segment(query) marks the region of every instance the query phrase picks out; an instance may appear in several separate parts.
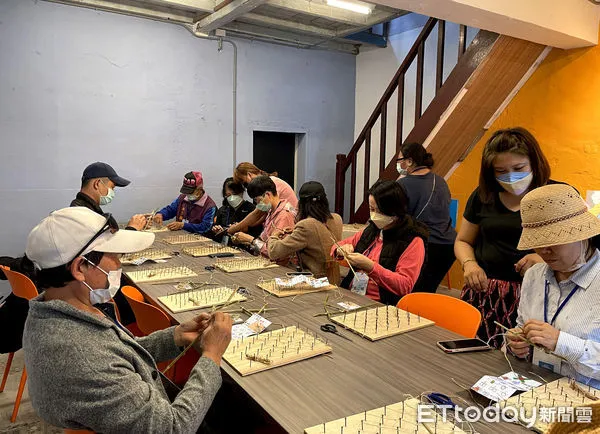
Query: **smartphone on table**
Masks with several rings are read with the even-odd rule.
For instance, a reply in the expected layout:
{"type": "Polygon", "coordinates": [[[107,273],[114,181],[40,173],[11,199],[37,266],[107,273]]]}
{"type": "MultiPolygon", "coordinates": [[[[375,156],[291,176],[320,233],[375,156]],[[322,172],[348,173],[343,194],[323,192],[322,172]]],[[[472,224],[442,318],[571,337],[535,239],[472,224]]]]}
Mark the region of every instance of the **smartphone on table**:
{"type": "Polygon", "coordinates": [[[438,347],[440,347],[444,352],[449,354],[456,353],[483,351],[491,350],[492,348],[483,341],[479,339],[475,338],[469,339],[462,339],[445,341],[441,341],[437,342],[438,347]]]}

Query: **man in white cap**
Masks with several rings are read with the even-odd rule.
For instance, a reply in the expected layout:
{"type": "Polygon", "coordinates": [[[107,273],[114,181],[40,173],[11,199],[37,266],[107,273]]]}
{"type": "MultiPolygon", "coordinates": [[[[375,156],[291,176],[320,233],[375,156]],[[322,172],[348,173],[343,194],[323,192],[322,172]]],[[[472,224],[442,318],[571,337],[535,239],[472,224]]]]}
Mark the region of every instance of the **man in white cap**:
{"type": "Polygon", "coordinates": [[[198,429],[221,385],[220,361],[231,339],[231,317],[225,313],[202,314],[190,321],[140,338],[134,338],[113,318],[97,308],[109,300],[119,286],[121,270],[120,255],[148,248],[154,240],[154,234],[119,230],[111,215],[103,216],[83,207],[73,207],[55,211],[32,230],[28,238],[26,252],[38,271],[38,287],[45,291],[30,302],[30,311],[26,322],[23,340],[30,395],[34,409],[47,422],[63,428],[92,430],[96,432],[176,432],[191,433],[198,429]],[[155,363],[175,358],[183,348],[195,340],[202,356],[192,370],[188,381],[172,403],[169,399],[155,363]]]}

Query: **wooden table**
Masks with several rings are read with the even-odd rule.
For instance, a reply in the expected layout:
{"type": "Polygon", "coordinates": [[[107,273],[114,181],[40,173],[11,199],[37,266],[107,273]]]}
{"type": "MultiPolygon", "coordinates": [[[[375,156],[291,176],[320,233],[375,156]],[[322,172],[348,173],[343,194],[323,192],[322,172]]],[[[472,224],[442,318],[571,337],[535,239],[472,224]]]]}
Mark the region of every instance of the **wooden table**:
{"type": "MultiPolygon", "coordinates": [[[[237,374],[225,361],[221,368],[287,432],[300,433],[306,428],[342,417],[401,401],[408,394],[417,397],[423,392],[434,391],[450,395],[458,395],[470,401],[468,392],[453,382],[469,387],[484,375],[498,375],[511,371],[501,351],[447,355],[437,348],[436,341],[460,338],[455,334],[436,326],[429,327],[375,342],[371,342],[339,327],[340,332],[352,340],[347,340],[335,335],[322,333],[318,327],[327,322],[326,317],[313,315],[324,312],[325,299],[329,296],[328,304],[335,305],[341,298],[364,305],[372,301],[345,290],[308,294],[297,297],[277,298],[256,287],[259,277],[271,278],[284,276],[288,269],[280,267],[256,271],[234,273],[214,272],[213,281],[228,285],[239,285],[249,288],[251,295],[243,305],[251,310],[265,306],[278,309],[263,315],[274,323],[271,327],[276,328],[280,325],[299,325],[312,331],[327,339],[333,350],[330,355],[321,356],[244,377],[237,374]]],[[[160,284],[141,283],[137,285],[155,304],[162,308],[176,323],[187,320],[198,314],[198,310],[173,314],[156,299],[174,291],[173,281],[160,284]]],[[[195,271],[205,273],[204,267],[213,264],[215,260],[210,258],[193,258],[182,253],[161,266],[186,265],[195,271]]],[[[491,425],[475,424],[481,433],[526,432],[526,428],[502,423],[491,425]]],[[[514,369],[525,375],[533,369],[549,381],[556,379],[555,375],[511,358],[514,369]]],[[[176,245],[166,244],[162,240],[167,234],[159,233],[153,247],[175,251],[194,244],[176,245]]],[[[124,266],[124,271],[157,267],[157,265],[124,266]]],[[[210,274],[202,274],[191,281],[206,281],[210,274]]],[[[223,310],[237,309],[235,304],[223,310]]]]}

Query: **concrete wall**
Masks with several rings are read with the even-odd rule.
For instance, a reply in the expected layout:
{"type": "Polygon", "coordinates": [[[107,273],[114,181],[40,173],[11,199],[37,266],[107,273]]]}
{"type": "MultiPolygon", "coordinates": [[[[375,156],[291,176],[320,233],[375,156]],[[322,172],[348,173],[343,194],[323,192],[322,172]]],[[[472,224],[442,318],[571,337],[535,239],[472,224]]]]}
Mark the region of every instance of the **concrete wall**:
{"type": "MultiPolygon", "coordinates": [[[[52,210],[67,206],[78,190],[82,171],[88,163],[99,160],[111,163],[121,175],[132,180],[130,187],[117,190],[114,202],[105,208],[122,221],[137,212],[147,212],[169,202],[177,195],[183,174],[192,169],[203,171],[207,190],[219,204],[222,181],[232,173],[232,49],[227,43],[219,54],[216,42],[195,39],[184,29],[175,25],[50,3],[27,0],[3,0],[0,4],[0,141],[2,148],[0,163],[0,254],[16,255],[23,252],[27,234],[31,228],[52,210]]],[[[238,132],[237,161],[252,161],[252,129],[306,133],[300,153],[299,184],[310,178],[323,182],[333,204],[335,153],[346,152],[351,146],[354,121],[355,61],[354,56],[321,51],[310,51],[238,40],[239,52],[238,89],[238,132]]]]}

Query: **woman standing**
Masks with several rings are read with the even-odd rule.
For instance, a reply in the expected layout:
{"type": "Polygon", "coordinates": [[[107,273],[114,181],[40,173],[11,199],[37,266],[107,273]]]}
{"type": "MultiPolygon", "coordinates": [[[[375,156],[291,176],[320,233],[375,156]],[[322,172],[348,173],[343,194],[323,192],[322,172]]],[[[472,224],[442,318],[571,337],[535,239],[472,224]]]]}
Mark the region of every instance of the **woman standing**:
{"type": "Polygon", "coordinates": [[[285,181],[277,177],[277,173],[269,174],[251,163],[247,162],[240,163],[235,169],[233,177],[235,182],[246,185],[250,183],[255,177],[263,175],[269,176],[276,186],[277,192],[280,198],[286,200],[295,208],[298,206],[298,200],[292,187],[285,181]]]}
{"type": "Polygon", "coordinates": [[[422,145],[415,143],[407,143],[402,145],[397,157],[397,171],[404,176],[398,180],[408,196],[408,205],[407,212],[417,220],[425,224],[429,230],[429,236],[427,252],[427,261],[412,292],[428,292],[435,293],[441,281],[455,261],[454,244],[456,237],[456,232],[452,226],[449,210],[451,199],[450,191],[445,179],[431,171],[434,164],[433,157],[422,145]]]}
{"type": "Polygon", "coordinates": [[[324,188],[319,182],[309,181],[302,185],[299,193],[299,197],[297,221],[292,232],[284,238],[280,238],[283,232],[277,231],[268,238],[268,249],[269,257],[273,260],[280,260],[294,254],[298,254],[299,262],[303,269],[308,269],[316,277],[326,276],[331,284],[338,285],[340,280],[339,264],[329,255],[335,240],[341,239],[342,233],[342,218],[337,214],[332,214],[329,209],[329,205],[324,188]]]}
{"type": "MultiPolygon", "coordinates": [[[[463,268],[465,283],[461,298],[479,309],[484,317],[477,336],[486,341],[495,335],[501,333],[501,329],[495,325],[495,321],[507,325],[516,324],[517,310],[520,296],[522,276],[526,270],[536,263],[543,261],[536,253],[520,252],[517,247],[522,232],[520,210],[521,199],[529,191],[549,183],[550,167],[533,135],[522,127],[496,131],[485,145],[481,164],[479,186],[471,195],[466,206],[461,226],[455,244],[455,253],[463,268]]],[[[503,341],[502,336],[496,336],[490,344],[499,348],[503,341]]]]}
{"type": "Polygon", "coordinates": [[[369,191],[370,222],[367,227],[353,236],[339,242],[340,247],[333,246],[331,255],[341,259],[345,258],[356,271],[355,275],[351,270],[341,286],[385,304],[396,305],[401,297],[411,292],[419,276],[425,257],[425,246],[428,236],[427,228],[406,213],[407,198],[402,188],[396,181],[377,181],[369,191]]]}

